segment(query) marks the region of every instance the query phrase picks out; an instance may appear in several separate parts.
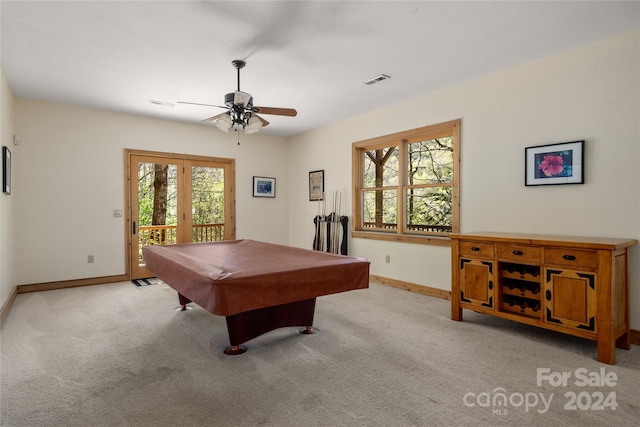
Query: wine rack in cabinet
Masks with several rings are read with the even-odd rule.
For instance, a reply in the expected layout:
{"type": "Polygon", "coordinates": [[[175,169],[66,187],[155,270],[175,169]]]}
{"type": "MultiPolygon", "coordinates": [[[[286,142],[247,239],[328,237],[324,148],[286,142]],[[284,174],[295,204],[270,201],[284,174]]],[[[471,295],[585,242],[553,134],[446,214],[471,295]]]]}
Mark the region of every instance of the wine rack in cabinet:
{"type": "Polygon", "coordinates": [[[584,237],[572,237],[502,233],[450,234],[452,241],[452,320],[462,321],[463,308],[597,341],[598,359],[602,363],[615,364],[615,348],[630,349],[628,249],[636,244],[637,240],[584,237]]]}
{"type": "Polygon", "coordinates": [[[503,311],[515,313],[537,319],[541,319],[541,292],[540,267],[520,264],[506,263],[499,263],[500,275],[501,279],[500,290],[502,303],[501,307],[503,311]]]}

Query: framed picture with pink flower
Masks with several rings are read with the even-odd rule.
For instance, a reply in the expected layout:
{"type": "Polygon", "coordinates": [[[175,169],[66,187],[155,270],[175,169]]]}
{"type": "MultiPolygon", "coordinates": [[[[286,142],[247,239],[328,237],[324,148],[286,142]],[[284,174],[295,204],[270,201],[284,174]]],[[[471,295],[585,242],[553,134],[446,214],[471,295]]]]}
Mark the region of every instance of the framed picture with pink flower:
{"type": "Polygon", "coordinates": [[[585,140],[562,143],[530,147],[525,148],[525,186],[563,184],[584,184],[584,141],[585,140]]]}

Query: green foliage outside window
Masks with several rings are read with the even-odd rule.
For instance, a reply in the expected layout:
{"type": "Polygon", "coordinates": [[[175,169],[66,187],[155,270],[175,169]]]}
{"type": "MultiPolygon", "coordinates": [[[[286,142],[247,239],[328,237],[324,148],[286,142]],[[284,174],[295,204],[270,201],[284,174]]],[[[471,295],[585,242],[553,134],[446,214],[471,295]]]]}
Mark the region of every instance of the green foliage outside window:
{"type": "Polygon", "coordinates": [[[386,232],[403,235],[438,234],[449,233],[458,228],[457,197],[459,190],[456,178],[459,154],[455,152],[458,148],[459,128],[458,120],[373,139],[369,147],[367,141],[353,143],[359,158],[354,164],[358,171],[360,181],[355,188],[358,198],[357,213],[361,218],[356,231],[369,231],[386,232]]]}
{"type": "Polygon", "coordinates": [[[420,226],[431,227],[432,231],[444,231],[449,232],[452,224],[452,199],[453,167],[453,137],[445,137],[431,140],[408,144],[408,185],[422,187],[410,187],[407,191],[406,223],[408,230],[420,226]]]}
{"type": "MultiPolygon", "coordinates": [[[[148,226],[152,225],[154,202],[156,196],[154,188],[155,174],[155,163],[145,163],[141,162],[138,166],[138,226],[148,226]]],[[[167,198],[167,208],[165,216],[165,225],[177,225],[177,167],[174,165],[169,165],[166,178],[167,198]]]]}
{"type": "Polygon", "coordinates": [[[224,223],[224,169],[194,166],[192,169],[192,224],[209,224],[224,223]]]}
{"type": "MultiPolygon", "coordinates": [[[[225,216],[224,181],[224,168],[201,167],[195,166],[192,169],[192,224],[223,224],[225,216]]],[[[153,163],[139,163],[138,184],[138,217],[140,226],[152,226],[155,193],[154,188],[155,175],[153,163]]],[[[177,225],[177,166],[169,165],[166,178],[167,197],[167,206],[164,225],[177,225]]]]}

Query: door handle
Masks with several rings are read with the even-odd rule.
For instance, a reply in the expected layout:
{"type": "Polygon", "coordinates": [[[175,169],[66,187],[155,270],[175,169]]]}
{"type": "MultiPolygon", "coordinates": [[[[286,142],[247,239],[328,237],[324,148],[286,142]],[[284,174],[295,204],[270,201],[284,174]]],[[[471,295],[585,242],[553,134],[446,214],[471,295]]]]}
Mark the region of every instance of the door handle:
{"type": "Polygon", "coordinates": [[[137,231],[136,223],[134,220],[132,223],[132,234],[135,235],[137,231]]]}

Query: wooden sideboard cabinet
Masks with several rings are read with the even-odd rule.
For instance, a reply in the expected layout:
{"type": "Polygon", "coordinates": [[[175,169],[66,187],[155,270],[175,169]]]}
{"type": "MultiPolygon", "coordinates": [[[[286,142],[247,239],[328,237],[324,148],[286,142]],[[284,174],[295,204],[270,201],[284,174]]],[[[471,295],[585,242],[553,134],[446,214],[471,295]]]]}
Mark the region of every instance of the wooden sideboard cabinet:
{"type": "Polygon", "coordinates": [[[462,321],[462,308],[597,341],[598,361],[614,365],[616,347],[629,350],[630,345],[629,302],[629,248],[637,244],[636,240],[622,239],[483,232],[484,233],[452,234],[452,320],[462,321]]]}

